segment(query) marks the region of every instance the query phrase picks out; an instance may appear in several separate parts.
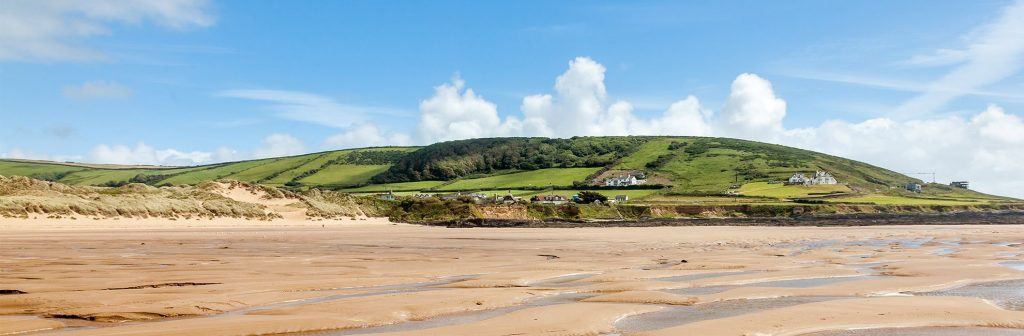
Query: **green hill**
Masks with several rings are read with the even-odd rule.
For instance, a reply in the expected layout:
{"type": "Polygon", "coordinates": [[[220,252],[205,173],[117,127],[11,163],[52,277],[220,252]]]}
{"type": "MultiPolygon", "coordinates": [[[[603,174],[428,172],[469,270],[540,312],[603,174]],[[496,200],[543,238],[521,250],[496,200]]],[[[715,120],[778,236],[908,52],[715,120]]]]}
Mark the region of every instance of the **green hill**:
{"type": "Polygon", "coordinates": [[[0,175],[17,175],[81,186],[116,186],[134,182],[155,185],[193,185],[212,180],[227,179],[295,189],[321,188],[357,193],[373,193],[391,190],[399,193],[473,191],[511,191],[517,195],[528,196],[541,193],[572,194],[584,189],[596,189],[608,195],[623,194],[661,204],[671,203],[688,204],[708,201],[741,203],[830,202],[888,204],[928,204],[1008,202],[1015,200],[942,185],[926,184],[924,193],[910,193],[903,189],[904,184],[924,182],[889,170],[853,160],[790,147],[729,138],[628,136],[624,137],[577,137],[565,139],[535,138],[491,138],[442,142],[422,147],[382,147],[355,149],[190,167],[115,166],[0,159],[0,175]],[[795,173],[811,174],[817,170],[830,171],[841,183],[837,186],[785,186],[779,183],[795,173]],[[629,190],[612,190],[600,187],[605,178],[643,171],[647,176],[647,185],[629,190]]]}

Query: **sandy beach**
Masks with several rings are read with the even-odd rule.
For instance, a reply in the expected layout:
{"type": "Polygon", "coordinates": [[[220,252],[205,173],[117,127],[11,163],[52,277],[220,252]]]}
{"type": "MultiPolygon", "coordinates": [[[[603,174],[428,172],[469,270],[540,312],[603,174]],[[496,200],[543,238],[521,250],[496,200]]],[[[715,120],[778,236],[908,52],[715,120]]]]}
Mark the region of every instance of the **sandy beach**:
{"type": "Polygon", "coordinates": [[[894,330],[958,330],[1023,332],[1024,314],[1024,267],[1018,262],[1024,249],[1024,225],[960,226],[796,227],[700,227],[455,229],[391,223],[384,219],[306,220],[286,217],[274,221],[133,219],[2,219],[0,230],[0,335],[27,334],[102,335],[344,335],[348,334],[425,335],[810,335],[867,329],[894,330]]]}

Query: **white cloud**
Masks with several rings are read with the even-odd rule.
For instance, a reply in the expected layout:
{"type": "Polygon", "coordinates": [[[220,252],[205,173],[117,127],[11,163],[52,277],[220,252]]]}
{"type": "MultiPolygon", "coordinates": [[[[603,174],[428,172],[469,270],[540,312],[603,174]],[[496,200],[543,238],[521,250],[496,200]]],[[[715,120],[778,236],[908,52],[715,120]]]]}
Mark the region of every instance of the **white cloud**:
{"type": "Polygon", "coordinates": [[[213,157],[212,153],[199,151],[185,152],[174,149],[156,149],[141,142],[132,147],[124,145],[110,145],[102,144],[97,146],[88,154],[87,158],[88,162],[100,163],[134,165],[162,165],[179,166],[200,164],[213,162],[213,157]]]}
{"type": "Polygon", "coordinates": [[[493,134],[494,130],[499,127],[501,121],[498,115],[496,105],[480,96],[476,95],[472,89],[466,89],[464,81],[456,76],[451,82],[435,87],[435,92],[433,96],[421,102],[419,106],[421,112],[418,130],[422,139],[429,142],[482,137],[488,134],[493,134]]]}
{"type": "Polygon", "coordinates": [[[63,88],[62,93],[64,97],[76,100],[103,99],[123,99],[133,96],[133,91],[129,88],[115,82],[98,80],[86,82],[79,85],[70,85],[63,88]]]}
{"type": "Polygon", "coordinates": [[[609,102],[604,82],[606,68],[588,57],[579,57],[569,61],[569,68],[555,79],[554,94],[541,94],[524,97],[521,106],[521,115],[508,117],[503,122],[499,117],[495,105],[474,94],[471,89],[464,89],[465,83],[458,79],[454,84],[446,84],[438,87],[434,96],[421,104],[422,119],[419,128],[426,141],[460,139],[490,136],[542,136],[565,137],[580,135],[706,135],[711,132],[707,120],[711,113],[703,109],[696,97],[690,96],[674,103],[662,115],[650,118],[640,118],[633,113],[634,107],[627,101],[609,102]]]}
{"type": "Polygon", "coordinates": [[[785,101],[775,96],[771,83],[755,74],[744,73],[740,75],[733,81],[728,99],[722,110],[722,117],[725,125],[723,129],[724,133],[760,139],[783,130],[783,119],[785,118],[787,105],[785,101]]]}
{"type": "Polygon", "coordinates": [[[911,116],[931,113],[959,97],[966,91],[971,91],[995,83],[1020,71],[1024,65],[1024,0],[1018,0],[1005,8],[999,17],[968,35],[967,46],[960,50],[942,50],[930,56],[916,56],[912,60],[944,64],[963,63],[928,85],[929,90],[905,102],[897,108],[896,114],[902,116],[911,116]]]}
{"type": "Polygon", "coordinates": [[[287,134],[271,134],[263,139],[260,146],[253,153],[253,158],[262,158],[286,156],[295,155],[304,153],[305,147],[299,139],[287,134]]]}
{"type": "Polygon", "coordinates": [[[400,111],[384,108],[358,106],[339,103],[330,98],[304,92],[281,90],[227,90],[218,92],[218,96],[264,101],[274,103],[270,107],[279,117],[287,119],[337,128],[346,128],[358,123],[363,122],[371,115],[403,115],[400,111]]]}
{"type": "Polygon", "coordinates": [[[103,59],[107,57],[104,53],[87,46],[83,42],[88,38],[111,33],[110,23],[139,25],[145,22],[151,22],[162,27],[179,30],[213,25],[214,20],[206,0],[108,0],[86,1],[64,0],[0,0],[0,60],[45,61],[83,61],[103,59]]]}

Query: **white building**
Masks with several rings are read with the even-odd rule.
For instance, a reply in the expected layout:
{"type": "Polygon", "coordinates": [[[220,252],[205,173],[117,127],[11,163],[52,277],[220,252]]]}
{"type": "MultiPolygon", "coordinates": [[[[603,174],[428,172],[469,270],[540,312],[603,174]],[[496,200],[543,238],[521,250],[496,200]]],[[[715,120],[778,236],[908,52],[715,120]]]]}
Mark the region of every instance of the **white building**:
{"type": "Polygon", "coordinates": [[[816,171],[812,177],[809,177],[801,173],[795,173],[788,179],[786,184],[795,185],[799,184],[808,185],[834,185],[839,183],[831,173],[824,171],[816,171]]]}
{"type": "Polygon", "coordinates": [[[828,172],[824,171],[817,171],[812,179],[810,184],[815,185],[833,185],[838,184],[837,180],[835,179],[833,175],[828,172]]]}
{"type": "Polygon", "coordinates": [[[808,180],[808,179],[804,174],[800,173],[795,173],[787,180],[788,184],[805,184],[808,180]]]}
{"type": "Polygon", "coordinates": [[[606,179],[605,186],[619,187],[624,186],[631,186],[643,184],[645,180],[636,178],[638,177],[631,174],[624,177],[615,177],[606,179]]]}

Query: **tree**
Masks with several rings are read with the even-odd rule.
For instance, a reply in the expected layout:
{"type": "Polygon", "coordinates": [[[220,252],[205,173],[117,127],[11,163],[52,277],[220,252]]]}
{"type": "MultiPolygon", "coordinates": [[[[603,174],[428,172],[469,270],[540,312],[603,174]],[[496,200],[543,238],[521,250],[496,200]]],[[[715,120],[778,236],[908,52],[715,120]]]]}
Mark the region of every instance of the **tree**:
{"type": "Polygon", "coordinates": [[[579,193],[580,204],[588,204],[596,202],[594,201],[599,201],[603,203],[607,202],[608,197],[604,195],[597,192],[591,191],[583,191],[579,193]]]}

